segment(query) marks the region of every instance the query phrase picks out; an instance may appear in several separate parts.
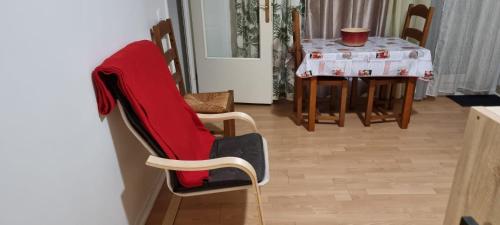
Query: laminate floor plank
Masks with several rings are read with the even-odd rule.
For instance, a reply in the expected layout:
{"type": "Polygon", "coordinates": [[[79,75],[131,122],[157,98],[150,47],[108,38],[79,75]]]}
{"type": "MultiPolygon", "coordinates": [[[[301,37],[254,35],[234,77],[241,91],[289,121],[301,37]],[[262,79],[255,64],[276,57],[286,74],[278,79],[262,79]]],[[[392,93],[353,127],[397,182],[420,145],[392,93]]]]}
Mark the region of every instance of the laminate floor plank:
{"type": "MultiPolygon", "coordinates": [[[[435,225],[442,224],[452,182],[454,172],[461,149],[468,108],[463,108],[446,98],[415,102],[409,129],[401,130],[396,123],[375,123],[370,127],[365,127],[355,113],[346,114],[345,127],[341,128],[332,124],[316,124],[316,132],[308,132],[304,127],[296,126],[290,118],[292,113],[290,104],[277,104],[270,106],[248,105],[236,105],[236,110],[248,113],[256,120],[259,130],[269,143],[271,180],[262,190],[264,209],[264,217],[267,225],[319,225],[323,224],[352,225],[435,225]]],[[[180,225],[238,225],[257,224],[256,202],[252,191],[238,191],[204,196],[183,198],[175,224],[180,225]]],[[[249,127],[240,122],[236,122],[237,134],[247,131],[249,127]]]]}

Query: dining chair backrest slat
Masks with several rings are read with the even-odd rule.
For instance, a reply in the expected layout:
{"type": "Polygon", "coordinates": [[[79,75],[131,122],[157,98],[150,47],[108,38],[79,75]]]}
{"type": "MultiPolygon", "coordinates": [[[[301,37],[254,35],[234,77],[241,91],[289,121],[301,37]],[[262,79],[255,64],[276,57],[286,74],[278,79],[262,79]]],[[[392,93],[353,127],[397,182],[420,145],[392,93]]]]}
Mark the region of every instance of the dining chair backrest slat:
{"type": "Polygon", "coordinates": [[[432,20],[434,8],[432,7],[428,7],[424,5],[420,4],[419,5],[409,4],[408,10],[404,25],[403,30],[401,37],[402,39],[406,39],[409,37],[418,41],[421,47],[425,47],[427,40],[432,20]],[[419,30],[415,28],[410,28],[410,23],[413,16],[422,17],[425,21],[423,30],[419,30]]]}
{"type": "Polygon", "coordinates": [[[164,52],[165,58],[167,65],[170,65],[174,61],[175,72],[173,75],[181,95],[185,95],[186,93],[180,61],[178,55],[176,42],[172,24],[171,19],[167,19],[161,21],[156,25],[150,29],[151,38],[154,43],[164,52]],[[167,38],[167,46],[163,46],[162,39],[167,38]]]}

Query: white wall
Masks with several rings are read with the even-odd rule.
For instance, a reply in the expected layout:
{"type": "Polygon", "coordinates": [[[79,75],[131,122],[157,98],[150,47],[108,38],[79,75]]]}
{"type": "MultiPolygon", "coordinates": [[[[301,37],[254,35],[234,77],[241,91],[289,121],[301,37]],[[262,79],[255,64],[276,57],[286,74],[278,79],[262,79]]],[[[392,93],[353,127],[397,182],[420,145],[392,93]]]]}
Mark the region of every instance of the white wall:
{"type": "Polygon", "coordinates": [[[0,2],[0,224],[11,225],[39,224],[54,225],[122,225],[140,222],[141,213],[160,173],[144,165],[147,154],[125,129],[117,112],[101,120],[97,112],[95,98],[90,75],[92,70],[105,58],[129,42],[141,39],[149,39],[149,29],[157,20],[157,8],[164,17],[166,8],[164,0],[25,0],[21,1],[12,0],[0,2]]]}

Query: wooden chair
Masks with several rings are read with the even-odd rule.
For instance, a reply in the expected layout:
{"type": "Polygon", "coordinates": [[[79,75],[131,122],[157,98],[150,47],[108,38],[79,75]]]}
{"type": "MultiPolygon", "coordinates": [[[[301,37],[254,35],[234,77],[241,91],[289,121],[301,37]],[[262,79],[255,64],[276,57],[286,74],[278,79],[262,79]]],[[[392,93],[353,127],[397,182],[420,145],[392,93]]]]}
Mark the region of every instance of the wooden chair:
{"type": "MultiPolygon", "coordinates": [[[[362,80],[368,84],[368,97],[363,121],[365,126],[370,126],[373,120],[380,120],[384,121],[390,118],[397,118],[400,116],[394,113],[390,113],[386,110],[392,110],[394,102],[393,96],[395,95],[395,84],[406,83],[406,88],[411,87],[415,85],[416,79],[411,78],[407,79],[395,78],[382,78],[378,77],[376,78],[363,78],[362,80]],[[379,92],[379,100],[386,100],[382,102],[385,107],[379,107],[377,108],[375,100],[376,87],[380,87],[379,92]],[[374,110],[374,106],[380,114],[378,115],[371,115],[374,110]],[[388,92],[389,96],[387,97],[388,92]]],[[[408,10],[401,37],[403,39],[411,38],[419,42],[420,47],[425,47],[431,25],[434,8],[432,7],[427,8],[426,6],[421,4],[419,5],[410,4],[408,10]],[[414,16],[420,17],[425,20],[423,30],[419,30],[415,28],[410,27],[410,22],[414,16]]],[[[353,81],[353,91],[351,95],[351,99],[356,99],[355,81],[357,84],[357,77],[353,81]]],[[[412,110],[410,109],[402,109],[405,110],[412,110]]]]}
{"type": "MultiPolygon", "coordinates": [[[[118,106],[122,117],[126,125],[134,136],[139,140],[150,154],[145,164],[165,171],[167,188],[173,193],[172,203],[167,211],[164,219],[163,224],[173,224],[172,218],[168,210],[176,211],[183,197],[195,196],[226,192],[239,190],[252,189],[256,194],[256,198],[258,206],[258,212],[259,224],[264,225],[262,202],[260,191],[260,187],[269,182],[269,161],[268,156],[267,141],[262,137],[263,152],[265,160],[264,164],[265,170],[263,177],[258,177],[255,166],[249,163],[246,159],[242,158],[236,154],[200,161],[187,161],[170,159],[157,155],[161,149],[155,149],[156,146],[140,126],[140,123],[133,118],[133,112],[126,108],[122,102],[118,101],[118,106]],[[232,168],[238,169],[248,176],[248,180],[245,184],[240,180],[232,181],[230,178],[220,184],[213,185],[209,184],[198,188],[182,188],[179,183],[175,171],[189,171],[212,170],[230,169],[232,168]]],[[[248,123],[252,126],[253,132],[257,132],[257,128],[253,119],[246,114],[238,112],[231,112],[222,114],[198,114],[198,117],[204,122],[218,122],[230,119],[239,119],[248,123]]],[[[242,143],[248,144],[248,141],[239,141],[242,143]]],[[[235,153],[240,149],[234,149],[235,153]]],[[[242,137],[232,137],[233,139],[242,137]]],[[[223,139],[218,142],[224,142],[223,139]]],[[[218,172],[222,174],[225,172],[218,172]]]]}
{"type": "Polygon", "coordinates": [[[127,127],[151,155],[147,158],[146,165],[164,170],[165,172],[167,186],[174,195],[168,208],[169,208],[164,218],[163,224],[173,224],[171,213],[176,211],[183,197],[195,196],[226,192],[239,190],[252,189],[256,194],[256,199],[258,206],[258,212],[259,224],[264,225],[262,202],[260,191],[260,187],[268,183],[270,178],[269,173],[269,166],[268,145],[265,138],[257,134],[258,130],[255,122],[251,116],[241,112],[233,112],[217,114],[197,114],[202,122],[217,122],[237,119],[247,123],[251,126],[253,133],[234,137],[224,137],[215,140],[212,150],[210,159],[198,161],[169,159],[155,140],[142,124],[139,118],[126,98],[120,93],[119,88],[110,88],[117,97],[117,104],[122,118],[127,127]],[[210,177],[201,187],[185,188],[180,184],[175,171],[199,171],[202,170],[210,170],[210,177]],[[258,155],[262,157],[261,161],[251,159],[258,155]]]}
{"type": "Polygon", "coordinates": [[[291,53],[293,54],[295,61],[294,59],[295,70],[297,70],[301,63],[303,58],[302,56],[301,35],[301,30],[300,13],[298,9],[293,9],[292,14],[292,26],[293,31],[292,33],[293,43],[293,47],[291,53]]]}
{"type": "MultiPolygon", "coordinates": [[[[187,93],[185,87],[181,66],[178,55],[175,37],[172,27],[172,23],[170,19],[161,21],[150,29],[150,32],[152,40],[157,46],[161,48],[165,55],[165,60],[169,66],[173,60],[174,63],[175,71],[173,75],[181,95],[183,95],[185,100],[193,109],[196,113],[213,114],[230,112],[234,112],[234,98],[233,91],[231,90],[223,92],[201,93],[187,93]],[[167,49],[163,46],[162,39],[166,38],[171,48],[167,49]]],[[[224,120],[224,136],[235,136],[235,120],[224,120]]]]}
{"type": "Polygon", "coordinates": [[[404,25],[403,30],[401,37],[403,39],[411,38],[419,42],[420,47],[425,47],[427,40],[432,20],[434,10],[433,6],[428,8],[424,5],[421,4],[419,5],[410,4],[408,10],[404,25]],[[411,28],[410,25],[411,20],[414,16],[418,16],[426,20],[422,31],[415,28],[411,28]]]}
{"type": "MultiPolygon", "coordinates": [[[[305,87],[309,86],[309,91],[307,124],[306,128],[310,131],[314,131],[316,121],[323,120],[333,120],[337,121],[338,126],[343,127],[344,125],[347,99],[347,93],[348,83],[347,79],[343,78],[324,76],[305,78],[301,78],[295,75],[295,86],[294,103],[295,121],[297,125],[301,125],[304,121],[302,113],[304,98],[304,91],[305,87]],[[323,116],[319,113],[317,113],[317,86],[330,86],[332,91],[332,102],[333,100],[333,95],[335,88],[340,89],[339,113],[338,117],[333,115],[323,116]]],[[[297,70],[303,59],[303,54],[301,42],[301,32],[300,13],[297,8],[292,11],[293,31],[293,48],[291,52],[294,54],[295,64],[295,70],[297,70]]]]}

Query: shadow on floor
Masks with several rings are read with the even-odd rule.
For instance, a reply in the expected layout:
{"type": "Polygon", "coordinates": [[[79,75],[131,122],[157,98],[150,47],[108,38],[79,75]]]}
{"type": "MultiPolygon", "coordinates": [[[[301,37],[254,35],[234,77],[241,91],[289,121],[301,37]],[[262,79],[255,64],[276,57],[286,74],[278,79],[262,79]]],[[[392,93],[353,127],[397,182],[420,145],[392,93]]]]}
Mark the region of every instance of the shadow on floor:
{"type": "MultiPolygon", "coordinates": [[[[255,220],[255,223],[249,223],[252,224],[257,224],[257,208],[252,210],[253,207],[248,208],[247,198],[247,191],[243,190],[244,191],[235,191],[223,193],[217,193],[208,195],[187,197],[183,197],[175,219],[175,225],[192,225],[196,224],[211,225],[244,225],[246,222],[255,220]],[[250,219],[248,215],[253,215],[250,219]]],[[[164,217],[169,205],[172,195],[169,189],[164,184],[146,223],[146,225],[155,225],[162,224],[164,217]]]]}
{"type": "MultiPolygon", "coordinates": [[[[175,224],[178,225],[196,224],[215,225],[244,225],[247,220],[249,220],[248,215],[256,215],[256,210],[252,211],[247,209],[247,191],[231,191],[233,192],[220,193],[195,197],[187,197],[182,199],[181,205],[177,215],[175,224]]],[[[257,224],[256,222],[250,224],[257,224]]]]}

